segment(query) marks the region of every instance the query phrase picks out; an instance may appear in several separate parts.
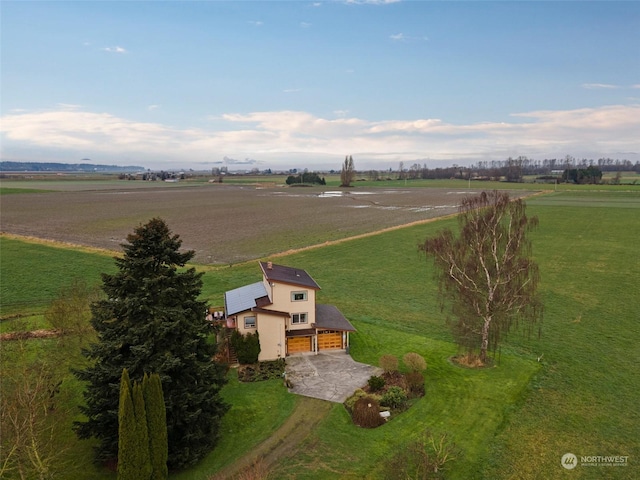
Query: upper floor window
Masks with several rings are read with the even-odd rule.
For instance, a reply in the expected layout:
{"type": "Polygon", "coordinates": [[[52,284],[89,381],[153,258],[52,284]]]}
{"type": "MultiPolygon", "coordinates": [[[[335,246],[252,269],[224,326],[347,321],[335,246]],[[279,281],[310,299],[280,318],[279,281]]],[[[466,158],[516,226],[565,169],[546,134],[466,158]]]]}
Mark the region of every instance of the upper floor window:
{"type": "Polygon", "coordinates": [[[307,322],[307,313],[294,313],[296,314],[292,314],[292,324],[306,324],[307,322]]]}
{"type": "Polygon", "coordinates": [[[305,291],[295,291],[291,293],[291,300],[294,301],[306,301],[307,299],[307,292],[305,291]]]}
{"type": "Polygon", "coordinates": [[[256,328],[256,317],[254,316],[248,316],[244,317],[244,328],[247,329],[251,329],[256,328]]]}

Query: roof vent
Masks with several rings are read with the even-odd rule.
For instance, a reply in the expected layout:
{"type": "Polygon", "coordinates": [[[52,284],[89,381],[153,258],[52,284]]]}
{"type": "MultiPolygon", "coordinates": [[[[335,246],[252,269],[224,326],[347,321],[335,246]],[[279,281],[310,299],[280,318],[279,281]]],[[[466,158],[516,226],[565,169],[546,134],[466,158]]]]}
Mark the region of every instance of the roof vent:
{"type": "Polygon", "coordinates": [[[268,270],[272,270],[273,265],[271,261],[270,261],[268,262],[267,263],[267,268],[268,270]]]}

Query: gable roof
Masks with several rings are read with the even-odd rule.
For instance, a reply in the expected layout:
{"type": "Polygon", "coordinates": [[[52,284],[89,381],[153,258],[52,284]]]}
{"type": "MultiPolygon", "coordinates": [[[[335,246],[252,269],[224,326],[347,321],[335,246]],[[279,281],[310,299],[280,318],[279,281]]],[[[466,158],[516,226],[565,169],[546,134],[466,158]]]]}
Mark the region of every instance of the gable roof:
{"type": "Polygon", "coordinates": [[[266,279],[270,282],[287,283],[285,284],[297,285],[319,290],[320,287],[307,272],[301,269],[274,264],[271,262],[259,262],[261,268],[266,279]]]}
{"type": "Polygon", "coordinates": [[[256,301],[266,296],[268,298],[266,290],[262,281],[238,288],[225,292],[225,305],[227,315],[233,315],[240,312],[249,310],[257,306],[257,303],[261,303],[261,307],[265,303],[261,302],[256,301]]]}

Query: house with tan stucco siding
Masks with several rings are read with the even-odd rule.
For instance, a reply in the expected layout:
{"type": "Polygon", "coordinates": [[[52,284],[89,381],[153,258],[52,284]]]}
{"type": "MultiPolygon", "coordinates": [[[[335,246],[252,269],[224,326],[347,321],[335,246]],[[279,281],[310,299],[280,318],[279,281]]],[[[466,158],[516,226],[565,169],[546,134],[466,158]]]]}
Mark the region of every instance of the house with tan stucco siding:
{"type": "Polygon", "coordinates": [[[238,330],[241,334],[259,333],[260,347],[259,361],[274,360],[294,354],[315,353],[324,350],[347,350],[349,345],[349,333],[356,330],[335,306],[316,303],[316,294],[321,288],[306,271],[297,268],[273,264],[272,262],[259,262],[263,277],[261,281],[225,292],[225,315],[227,327],[238,330]]]}

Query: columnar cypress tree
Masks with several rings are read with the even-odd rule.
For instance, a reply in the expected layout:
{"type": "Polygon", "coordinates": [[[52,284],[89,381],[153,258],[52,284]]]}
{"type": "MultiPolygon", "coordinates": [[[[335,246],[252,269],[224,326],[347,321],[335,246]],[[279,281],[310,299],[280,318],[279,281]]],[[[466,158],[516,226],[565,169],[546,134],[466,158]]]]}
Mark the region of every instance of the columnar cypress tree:
{"type": "Polygon", "coordinates": [[[132,398],[130,381],[127,369],[123,369],[121,377],[120,388],[118,423],[119,439],[117,475],[118,480],[132,479],[136,472],[136,468],[138,442],[136,436],[136,422],[132,398]]]}
{"type": "Polygon", "coordinates": [[[136,437],[138,445],[137,472],[136,479],[145,480],[149,480],[152,470],[150,454],[147,418],[142,386],[140,382],[134,382],[132,391],[133,395],[132,394],[135,415],[136,437]]]}
{"type": "Polygon", "coordinates": [[[143,380],[143,390],[146,410],[149,439],[149,449],[150,453],[152,470],[151,480],[165,480],[168,476],[167,462],[168,454],[166,412],[160,377],[157,373],[149,376],[145,374],[143,380]]]}
{"type": "Polygon", "coordinates": [[[182,241],[171,232],[163,220],[154,218],[128,236],[122,258],[115,259],[119,271],[113,275],[103,274],[103,287],[107,298],[92,304],[92,322],[99,340],[83,353],[92,361],[90,366],[76,373],[79,378],[87,383],[85,394],[86,406],[81,407],[88,419],[75,425],[80,438],[96,437],[101,441],[97,449],[98,460],[114,459],[118,451],[118,385],[122,369],[127,368],[131,379],[141,381],[145,372],[157,372],[161,378],[165,400],[169,453],[168,468],[180,468],[193,464],[212,449],[217,439],[221,420],[228,407],[218,394],[225,382],[223,367],[213,361],[215,346],[207,343],[206,338],[210,331],[204,317],[206,304],[198,300],[202,285],[201,275],[192,268],[179,270],[195,255],[193,251],[179,252],[182,241]]]}

